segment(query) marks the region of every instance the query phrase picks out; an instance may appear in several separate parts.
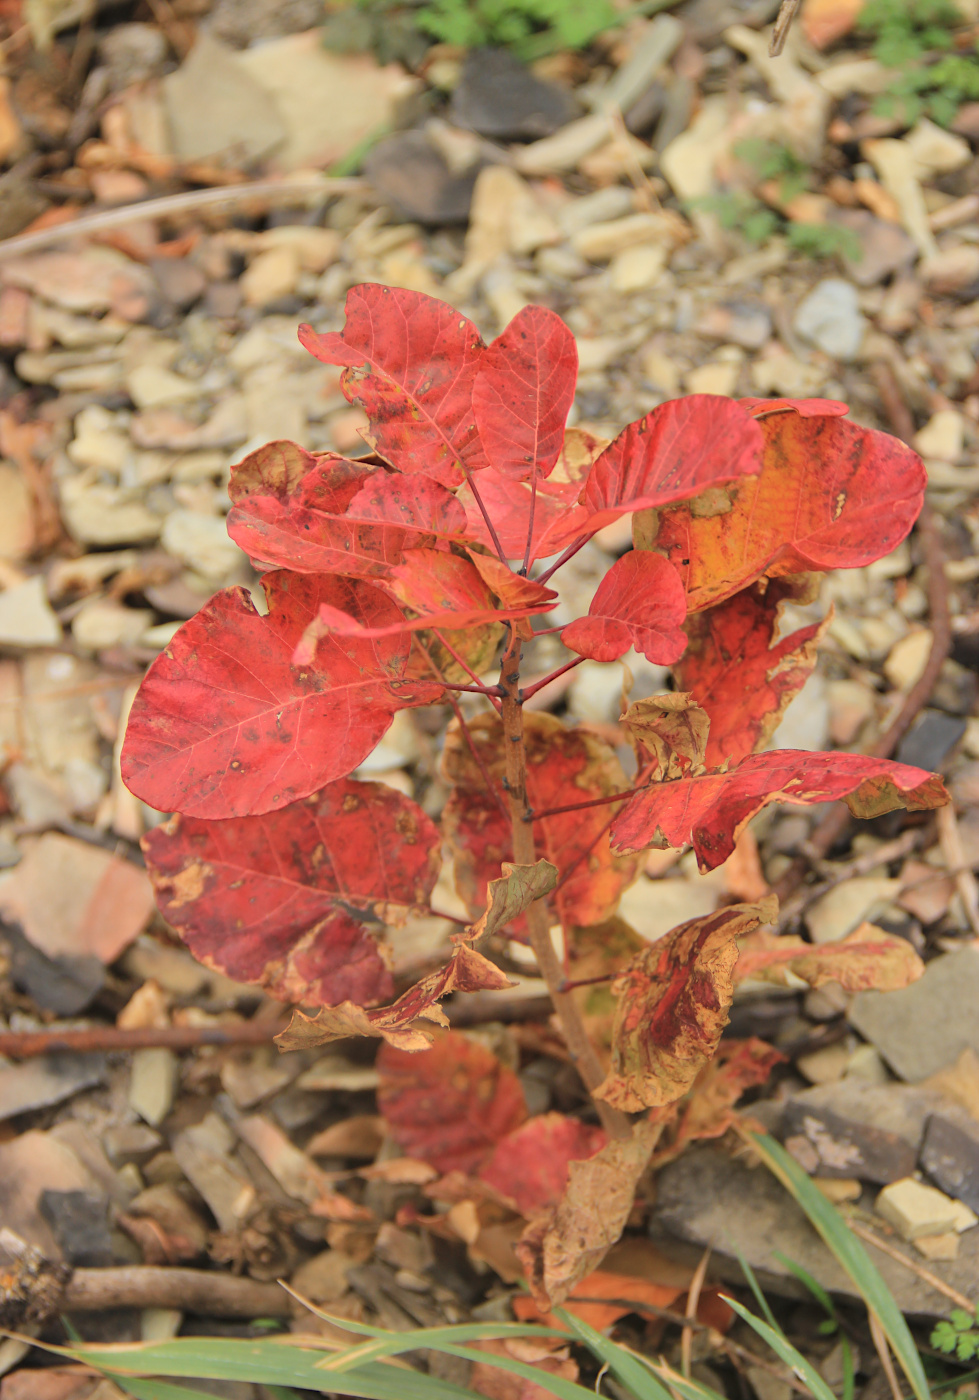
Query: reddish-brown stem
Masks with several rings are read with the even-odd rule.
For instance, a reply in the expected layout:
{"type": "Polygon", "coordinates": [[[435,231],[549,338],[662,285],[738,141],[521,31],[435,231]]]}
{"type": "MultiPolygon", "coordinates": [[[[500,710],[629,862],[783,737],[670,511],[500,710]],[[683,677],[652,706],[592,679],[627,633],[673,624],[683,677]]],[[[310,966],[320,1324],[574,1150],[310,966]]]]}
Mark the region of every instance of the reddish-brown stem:
{"type": "MultiPolygon", "coordinates": [[[[512,627],[501,667],[501,685],[503,692],[504,757],[509,801],[513,859],[516,864],[534,864],[536,857],[533,827],[523,819],[527,804],[526,773],[526,753],[523,734],[523,712],[519,692],[520,640],[512,627]]],[[[565,975],[551,938],[546,900],[540,899],[530,905],[526,915],[530,942],[555,1009],[569,1053],[588,1089],[593,1092],[605,1078],[601,1063],[589,1038],[573,995],[562,990],[565,975]]],[[[626,1138],[631,1135],[631,1124],[626,1116],[597,1098],[596,1107],[609,1137],[626,1138]]]]}
{"type": "Polygon", "coordinates": [[[500,698],[503,692],[499,686],[486,686],[482,684],[470,685],[451,683],[440,678],[439,683],[447,690],[458,692],[480,694],[492,698],[500,698]]]}
{"type": "Polygon", "coordinates": [[[471,731],[458,703],[450,697],[449,703],[452,705],[455,715],[473,758],[486,784],[487,790],[495,801],[505,821],[509,820],[509,812],[506,804],[472,736],[471,731]]]}
{"type": "Polygon", "coordinates": [[[528,575],[533,542],[533,532],[537,500],[538,472],[535,464],[531,486],[531,500],[529,513],[526,546],[520,573],[524,576],[528,575]]]}
{"type": "Polygon", "coordinates": [[[574,980],[565,980],[562,984],[561,991],[568,992],[579,988],[609,982],[617,974],[609,973],[590,978],[574,980]]]}
{"type": "Polygon", "coordinates": [[[562,814],[615,803],[626,799],[638,793],[648,790],[649,784],[644,784],[616,794],[545,810],[539,812],[530,810],[525,813],[523,819],[526,823],[562,814]]]}
{"type": "Polygon", "coordinates": [[[564,630],[566,624],[560,624],[560,625],[546,629],[539,630],[533,633],[534,638],[542,637],[555,634],[564,630]]]}
{"type": "Polygon", "coordinates": [[[476,485],[473,475],[466,466],[462,464],[465,477],[473,498],[481,514],[499,558],[504,564],[508,563],[496,530],[476,485]]]}
{"type": "Polygon", "coordinates": [[[285,1027],[283,1022],[253,1020],[219,1026],[178,1026],[125,1029],[112,1026],[94,1026],[82,1029],[0,1033],[0,1054],[19,1060],[53,1052],[83,1053],[91,1051],[130,1051],[146,1048],[169,1048],[177,1051],[194,1049],[204,1046],[242,1046],[268,1044],[285,1027]]]}
{"type": "Polygon", "coordinates": [[[603,837],[607,835],[614,817],[614,815],[600,830],[590,844],[576,856],[574,860],[567,866],[558,881],[552,894],[556,894],[572,877],[583,862],[587,859],[603,837]]]}
{"type": "Polygon", "coordinates": [[[587,659],[582,656],[577,656],[526,689],[521,691],[520,696],[521,701],[529,700],[535,694],[567,672],[573,669],[587,659]]]}
{"type": "MultiPolygon", "coordinates": [[[[481,684],[478,676],[463,658],[448,641],[443,632],[433,628],[432,633],[440,643],[449,653],[456,662],[474,682],[481,684]]],[[[423,647],[427,658],[441,680],[441,676],[427,650],[423,647]]],[[[500,707],[499,696],[490,696],[491,701],[499,713],[500,707]]]]}
{"type": "Polygon", "coordinates": [[[536,581],[542,584],[546,583],[552,575],[574,556],[582,548],[589,542],[595,532],[593,532],[582,536],[566,549],[550,567],[537,577],[536,581]]]}

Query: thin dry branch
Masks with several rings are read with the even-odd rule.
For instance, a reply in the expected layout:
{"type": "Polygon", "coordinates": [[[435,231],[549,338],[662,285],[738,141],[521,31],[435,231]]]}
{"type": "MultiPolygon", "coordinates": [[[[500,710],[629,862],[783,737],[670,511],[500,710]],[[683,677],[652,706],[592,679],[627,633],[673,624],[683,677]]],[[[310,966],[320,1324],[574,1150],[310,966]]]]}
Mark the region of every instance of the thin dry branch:
{"type": "Polygon", "coordinates": [[[279,1285],[214,1271],[142,1265],[75,1270],[65,1289],[60,1305],[66,1312],[83,1311],[99,1312],[117,1308],[166,1308],[207,1316],[236,1318],[289,1317],[295,1311],[290,1298],[279,1285]]]}

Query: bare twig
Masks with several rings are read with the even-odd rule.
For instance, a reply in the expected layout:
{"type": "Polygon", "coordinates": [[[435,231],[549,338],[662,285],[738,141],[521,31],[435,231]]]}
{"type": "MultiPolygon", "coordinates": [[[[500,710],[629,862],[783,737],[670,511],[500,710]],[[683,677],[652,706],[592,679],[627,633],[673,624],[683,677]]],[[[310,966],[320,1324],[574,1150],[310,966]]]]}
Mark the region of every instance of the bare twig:
{"type": "Polygon", "coordinates": [[[946,1297],[958,1306],[972,1313],[975,1306],[973,1302],[930,1270],[877,1234],[868,1227],[854,1220],[848,1218],[846,1222],[852,1232],[862,1239],[904,1266],[927,1284],[946,1297]]]}
{"type": "Polygon", "coordinates": [[[290,1298],[279,1285],[214,1271],[150,1266],[145,1265],[75,1270],[66,1287],[61,1303],[64,1311],[102,1311],[118,1308],[168,1308],[201,1315],[252,1319],[262,1317],[289,1317],[294,1311],[290,1298]]]}
{"type": "Polygon", "coordinates": [[[685,1321],[681,1336],[681,1371],[686,1379],[690,1380],[692,1357],[693,1330],[690,1323],[696,1319],[701,1293],[711,1254],[711,1249],[709,1245],[705,1250],[699,1262],[689,1286],[685,1321]]]}
{"type": "Polygon", "coordinates": [[[936,812],[936,820],[940,846],[949,874],[953,875],[966,918],[974,934],[979,935],[979,885],[966,857],[953,804],[949,804],[936,812]]]}
{"type": "Polygon", "coordinates": [[[890,1387],[892,1395],[892,1400],[904,1400],[903,1395],[889,1347],[887,1337],[879,1318],[872,1308],[868,1308],[868,1319],[873,1342],[890,1387]]]}
{"type": "Polygon", "coordinates": [[[783,0],[781,5],[771,35],[769,49],[769,57],[777,57],[783,52],[790,28],[797,13],[801,6],[802,0],[783,0]]]}
{"type": "Polygon", "coordinates": [[[113,1026],[94,1026],[81,1029],[0,1033],[0,1054],[15,1059],[26,1059],[53,1052],[84,1053],[94,1051],[131,1051],[147,1048],[168,1048],[180,1051],[209,1046],[225,1047],[270,1044],[284,1026],[281,1022],[253,1020],[224,1026],[182,1026],[124,1029],[113,1026]]]}
{"type": "Polygon", "coordinates": [[[329,177],[307,173],[213,189],[188,191],[141,201],[116,208],[96,211],[67,222],[0,241],[0,260],[47,249],[65,241],[125,225],[135,220],[161,219],[255,199],[287,202],[305,194],[328,197],[359,192],[365,188],[365,182],[358,177],[329,177]]]}

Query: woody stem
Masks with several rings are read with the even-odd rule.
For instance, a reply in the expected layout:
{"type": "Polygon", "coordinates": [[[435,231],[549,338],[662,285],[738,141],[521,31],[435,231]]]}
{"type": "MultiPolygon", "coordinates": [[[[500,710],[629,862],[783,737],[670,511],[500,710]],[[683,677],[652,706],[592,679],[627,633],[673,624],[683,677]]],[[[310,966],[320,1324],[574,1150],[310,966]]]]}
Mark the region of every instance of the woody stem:
{"type": "MultiPolygon", "coordinates": [[[[526,776],[526,752],[523,734],[523,713],[519,693],[520,640],[512,627],[501,667],[500,686],[503,693],[504,756],[510,812],[513,859],[518,864],[533,864],[536,858],[533,825],[524,820],[527,803],[526,776]]],[[[569,1053],[589,1091],[594,1091],[605,1077],[600,1061],[590,1041],[574,997],[564,988],[566,977],[551,939],[546,900],[538,899],[527,910],[527,921],[531,945],[556,1012],[569,1053]]],[[[610,1138],[628,1138],[631,1134],[631,1124],[625,1115],[596,1099],[596,1108],[610,1138]]]]}

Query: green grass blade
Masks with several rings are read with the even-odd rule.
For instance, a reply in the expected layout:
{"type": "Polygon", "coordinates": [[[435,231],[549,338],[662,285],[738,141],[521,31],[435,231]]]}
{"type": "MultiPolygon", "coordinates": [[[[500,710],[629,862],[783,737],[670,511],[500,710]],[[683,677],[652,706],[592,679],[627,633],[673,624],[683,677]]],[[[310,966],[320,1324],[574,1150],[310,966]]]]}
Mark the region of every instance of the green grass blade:
{"type": "Polygon", "coordinates": [[[816,1400],[836,1400],[834,1393],[825,1381],[810,1363],[785,1337],[728,1296],[725,1300],[736,1312],[778,1356],[809,1388],[816,1400]]]}
{"type": "Polygon", "coordinates": [[[827,1292],[811,1274],[800,1265],[780,1251],[773,1251],[773,1257],[781,1262],[805,1286],[834,1322],[838,1321],[835,1305],[827,1292]]]}
{"type": "MultiPolygon", "coordinates": [[[[436,1350],[444,1354],[455,1356],[474,1362],[484,1363],[501,1370],[509,1372],[535,1384],[548,1391],[559,1400],[595,1400],[595,1391],[544,1371],[540,1367],[518,1361],[514,1358],[501,1356],[461,1345],[442,1343],[436,1350]]],[[[330,1386],[336,1388],[334,1373],[330,1373],[330,1386]]],[[[342,1378],[345,1382],[351,1373],[344,1373],[342,1378]]]]}
{"type": "Polygon", "coordinates": [[[607,1365],[614,1378],[637,1400],[672,1400],[669,1392],[648,1368],[622,1347],[605,1337],[587,1323],[562,1309],[557,1309],[556,1314],[589,1350],[599,1360],[607,1365]]]}
{"type": "Polygon", "coordinates": [[[740,1248],[735,1246],[738,1261],[756,1301],[769,1325],[776,1331],[781,1331],[767,1300],[758,1282],[754,1272],[740,1248]]]}
{"type": "Polygon", "coordinates": [[[565,1333],[532,1324],[497,1322],[489,1323],[454,1324],[442,1327],[422,1328],[403,1333],[387,1332],[381,1337],[331,1354],[319,1362],[319,1370],[341,1373],[357,1368],[365,1363],[406,1352],[425,1349],[440,1350],[443,1343],[455,1344],[484,1339],[504,1339],[508,1337],[541,1337],[565,1339],[565,1333]]]}
{"type": "Polygon", "coordinates": [[[161,1343],[137,1343],[103,1347],[87,1345],[72,1347],[45,1347],[116,1377],[153,1376],[198,1380],[226,1380],[292,1387],[329,1394],[341,1394],[365,1400],[474,1400],[474,1392],[441,1379],[385,1363],[371,1363],[350,1376],[325,1375],[318,1367],[324,1352],[285,1341],[190,1338],[161,1343]]]}
{"type": "Polygon", "coordinates": [[[854,1400],[855,1394],[855,1367],[853,1350],[849,1340],[844,1334],[840,1338],[842,1359],[843,1379],[841,1400],[854,1400]]]}
{"type": "Polygon", "coordinates": [[[906,1322],[895,1300],[861,1244],[847,1226],[837,1210],[779,1143],[767,1135],[752,1134],[751,1138],[763,1161],[794,1197],[858,1290],[865,1304],[877,1317],[917,1400],[930,1400],[930,1390],[919,1353],[906,1322]]]}
{"type": "MultiPolygon", "coordinates": [[[[131,1396],[135,1400],[216,1400],[212,1392],[205,1392],[150,1379],[121,1378],[117,1376],[112,1378],[114,1383],[127,1395],[131,1396]]],[[[291,1392],[296,1400],[301,1400],[296,1393],[291,1392]]],[[[287,1392],[280,1392],[284,1398],[287,1392]]]]}

